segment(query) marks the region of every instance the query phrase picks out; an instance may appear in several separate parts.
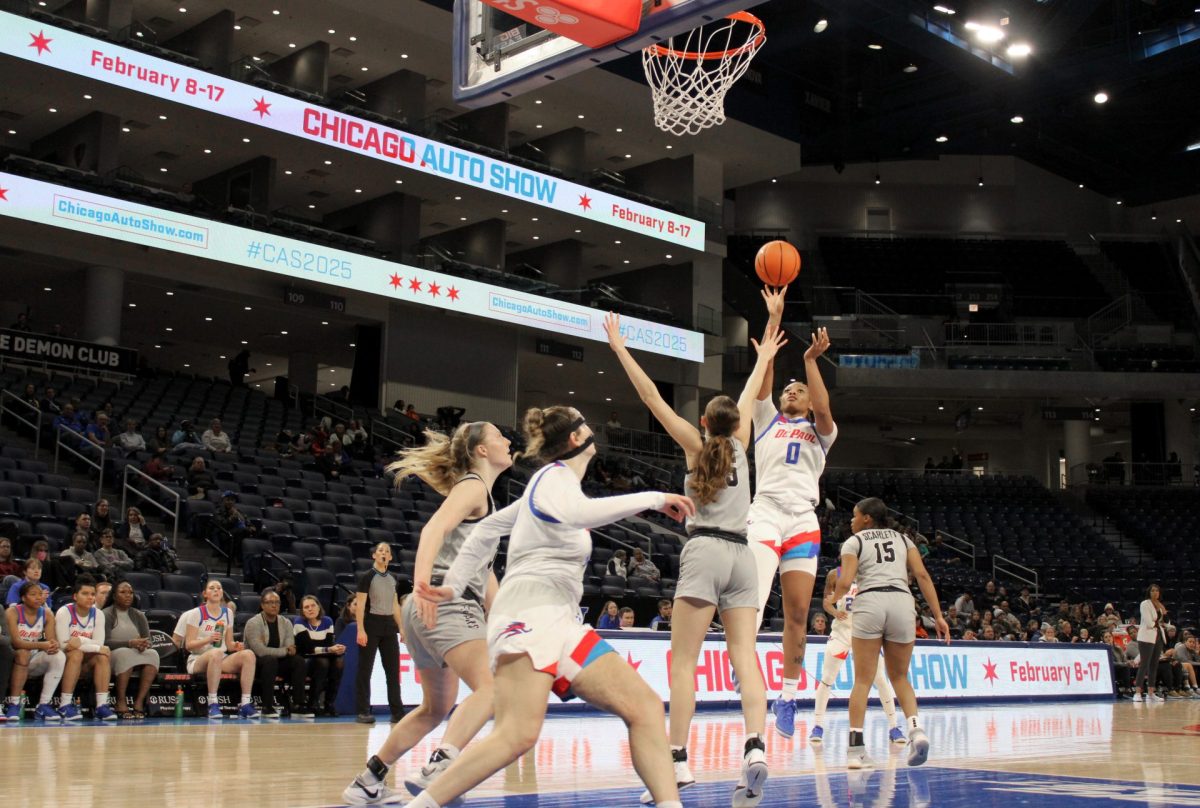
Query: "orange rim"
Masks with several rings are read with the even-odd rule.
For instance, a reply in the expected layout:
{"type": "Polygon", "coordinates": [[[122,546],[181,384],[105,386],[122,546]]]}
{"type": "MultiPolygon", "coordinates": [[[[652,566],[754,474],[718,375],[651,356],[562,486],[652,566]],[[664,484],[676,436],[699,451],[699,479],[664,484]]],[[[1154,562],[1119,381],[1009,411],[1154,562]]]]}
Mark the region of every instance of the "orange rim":
{"type": "Polygon", "coordinates": [[[742,11],[726,16],[728,20],[743,22],[755,26],[758,30],[757,35],[746,44],[738,48],[715,51],[700,52],[696,51],[678,51],[665,45],[657,44],[649,47],[658,57],[672,56],[692,60],[700,60],[721,59],[737,56],[760,47],[765,40],[765,26],[761,20],[747,11],[742,11]]]}

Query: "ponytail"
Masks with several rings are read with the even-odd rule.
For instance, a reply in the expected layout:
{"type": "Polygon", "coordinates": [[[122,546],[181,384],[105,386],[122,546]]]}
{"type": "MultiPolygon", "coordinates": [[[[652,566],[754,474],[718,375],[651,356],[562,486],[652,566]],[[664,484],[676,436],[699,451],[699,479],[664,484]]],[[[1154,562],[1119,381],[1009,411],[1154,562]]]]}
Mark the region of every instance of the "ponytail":
{"type": "Polygon", "coordinates": [[[730,397],[722,395],[711,399],[705,410],[705,421],[707,436],[697,457],[691,479],[692,497],[697,507],[712,503],[726,486],[734,464],[733,434],[739,426],[740,416],[736,403],[730,397]]]}
{"type": "Polygon", "coordinates": [[[487,422],[478,421],[461,424],[450,437],[432,430],[425,430],[426,443],[422,446],[401,451],[399,459],[387,466],[385,471],[395,474],[396,487],[408,476],[417,476],[442,495],[447,495],[452,487],[471,469],[475,450],[482,441],[487,422]]]}
{"type": "Polygon", "coordinates": [[[574,425],[580,417],[577,411],[567,406],[556,405],[545,409],[535,407],[527,410],[523,426],[527,442],[526,450],[518,456],[522,458],[532,458],[541,463],[553,462],[563,456],[569,449],[569,437],[575,430],[574,425]]]}

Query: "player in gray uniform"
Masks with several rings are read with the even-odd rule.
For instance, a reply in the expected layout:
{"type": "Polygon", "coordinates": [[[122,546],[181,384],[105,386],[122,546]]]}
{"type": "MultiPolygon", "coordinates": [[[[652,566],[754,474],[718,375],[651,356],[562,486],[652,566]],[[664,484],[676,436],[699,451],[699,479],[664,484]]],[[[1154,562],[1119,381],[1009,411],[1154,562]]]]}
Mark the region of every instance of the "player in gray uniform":
{"type": "Polygon", "coordinates": [[[908,587],[909,573],[915,578],[923,596],[933,611],[937,636],[950,643],[949,628],[942,615],[937,592],[915,546],[907,537],[888,527],[887,507],[879,498],[866,498],[855,506],[851,523],[853,535],[843,543],[841,550],[841,574],[833,595],[835,601],[845,596],[856,581],[858,587],[852,631],[852,652],[854,660],[854,682],[849,705],[850,724],[848,767],[854,769],[874,766],[866,754],[863,739],[863,728],[870,688],[875,676],[882,647],[887,674],[906,718],[909,730],[908,766],[919,766],[928,758],[929,741],[919,722],[916,697],[907,675],[915,640],[915,601],[908,587]]]}
{"type": "MultiPolygon", "coordinates": [[[[767,774],[763,736],[766,711],[765,686],[757,665],[756,644],[759,601],[757,568],[746,539],[746,521],[751,499],[749,466],[745,452],[751,438],[751,417],[755,398],[771,360],[786,341],[780,331],[769,331],[762,345],[754,342],[759,358],[738,402],[722,394],[710,400],[701,421],[705,436],[667,404],[654,384],[625,347],[618,316],[610,313],[604,322],[610,345],[646,406],[683,450],[689,471],[685,481],[685,492],[698,507],[695,516],[687,520],[688,540],[682,552],[671,621],[671,688],[669,732],[677,784],[681,790],[695,783],[687,762],[686,744],[695,707],[695,671],[700,650],[716,611],[725,628],[730,660],[740,681],[746,736],[741,777],[733,796],[733,806],[755,806],[761,801],[767,774]]],[[[643,804],[652,800],[648,791],[642,797],[643,804]]]]}
{"type": "MultiPolygon", "coordinates": [[[[493,679],[488,661],[485,610],[498,585],[489,565],[478,568],[460,597],[438,605],[416,598],[408,598],[402,614],[405,644],[420,674],[424,701],[394,727],[381,749],[368,761],[366,769],[344,790],[343,797],[350,804],[399,803],[401,794],[383,783],[389,767],[437,727],[455,705],[461,678],[473,692],[454,712],[442,740],[425,767],[405,777],[405,788],[417,795],[443,771],[492,716],[493,679]]],[[[447,497],[421,531],[413,580],[439,586],[474,525],[495,510],[490,491],[497,477],[512,465],[508,440],[489,422],[474,422],[461,425],[450,438],[429,430],[426,445],[405,451],[388,469],[395,472],[397,486],[406,476],[418,476],[447,497]]]]}

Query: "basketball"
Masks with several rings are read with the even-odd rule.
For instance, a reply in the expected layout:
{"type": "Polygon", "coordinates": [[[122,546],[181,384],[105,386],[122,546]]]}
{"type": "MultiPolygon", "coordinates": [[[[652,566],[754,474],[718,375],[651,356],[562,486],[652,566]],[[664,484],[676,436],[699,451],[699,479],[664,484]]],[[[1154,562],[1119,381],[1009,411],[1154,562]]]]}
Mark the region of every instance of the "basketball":
{"type": "Polygon", "coordinates": [[[764,244],[758,251],[755,258],[755,269],[760,281],[769,286],[780,287],[792,283],[798,275],[801,264],[801,258],[796,248],[786,241],[776,240],[764,244]]]}

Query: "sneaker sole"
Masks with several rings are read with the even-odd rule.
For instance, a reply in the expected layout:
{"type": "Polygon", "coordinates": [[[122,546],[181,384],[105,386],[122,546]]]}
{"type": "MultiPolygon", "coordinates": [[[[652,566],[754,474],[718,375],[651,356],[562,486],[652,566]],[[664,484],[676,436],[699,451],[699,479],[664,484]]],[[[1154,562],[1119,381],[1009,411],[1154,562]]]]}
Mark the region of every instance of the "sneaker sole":
{"type": "Polygon", "coordinates": [[[765,763],[754,763],[747,767],[746,776],[747,783],[746,788],[745,800],[754,802],[746,802],[746,806],[755,805],[763,798],[763,787],[768,778],[769,772],[765,763]]]}
{"type": "Polygon", "coordinates": [[[912,742],[910,749],[910,754],[907,761],[907,766],[919,766],[924,764],[928,760],[929,744],[928,740],[922,738],[912,742]]]}
{"type": "Polygon", "coordinates": [[[810,736],[809,743],[813,745],[819,745],[823,744],[823,736],[818,736],[816,737],[810,736]]]}
{"type": "Polygon", "coordinates": [[[847,769],[852,770],[861,770],[874,769],[875,767],[874,761],[868,758],[864,758],[860,759],[856,758],[847,761],[847,769]]]}
{"type": "Polygon", "coordinates": [[[395,792],[385,800],[376,799],[372,799],[363,794],[361,790],[352,787],[343,791],[342,797],[345,803],[349,805],[393,805],[402,803],[402,796],[399,792],[395,792]]]}
{"type": "MultiPolygon", "coordinates": [[[[655,803],[654,799],[649,790],[645,790],[639,799],[639,802],[644,805],[651,805],[655,803]]],[[[677,783],[677,790],[681,792],[695,785],[696,781],[692,780],[684,783],[677,783]]]]}

